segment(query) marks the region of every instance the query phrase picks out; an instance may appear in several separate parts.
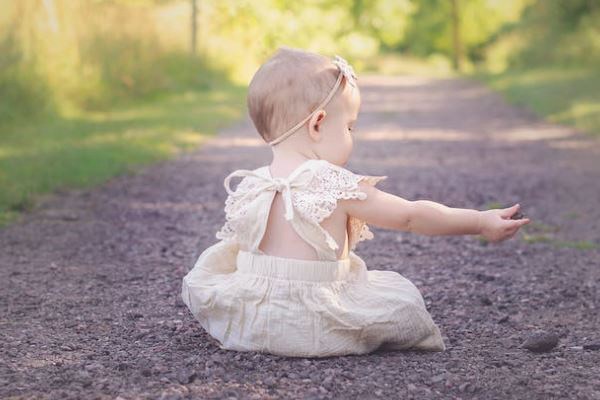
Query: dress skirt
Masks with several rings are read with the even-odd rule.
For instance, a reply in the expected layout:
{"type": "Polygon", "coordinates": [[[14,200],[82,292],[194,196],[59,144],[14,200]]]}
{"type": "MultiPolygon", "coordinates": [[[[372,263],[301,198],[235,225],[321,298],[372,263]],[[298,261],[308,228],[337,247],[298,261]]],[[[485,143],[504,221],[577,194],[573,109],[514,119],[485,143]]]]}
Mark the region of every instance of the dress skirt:
{"type": "Polygon", "coordinates": [[[293,357],[321,357],[369,353],[381,347],[388,349],[415,349],[440,351],[445,349],[440,332],[427,310],[420,292],[412,283],[397,272],[367,269],[363,260],[352,251],[347,259],[335,261],[315,261],[280,257],[241,250],[235,242],[221,241],[203,251],[194,266],[183,279],[181,297],[193,315],[210,335],[218,341],[221,349],[241,351],[253,351],[293,357]]]}

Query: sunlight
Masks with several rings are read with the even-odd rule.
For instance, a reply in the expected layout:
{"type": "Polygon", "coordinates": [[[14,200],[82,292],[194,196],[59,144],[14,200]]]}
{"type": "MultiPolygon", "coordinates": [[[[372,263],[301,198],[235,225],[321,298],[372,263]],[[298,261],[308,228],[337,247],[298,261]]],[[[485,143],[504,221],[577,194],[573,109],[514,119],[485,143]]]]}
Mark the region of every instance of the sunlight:
{"type": "Polygon", "coordinates": [[[529,141],[562,138],[576,135],[576,131],[569,128],[558,126],[524,126],[509,130],[502,130],[491,133],[490,137],[495,140],[512,142],[517,141],[529,141]]]}
{"type": "Polygon", "coordinates": [[[224,136],[211,138],[211,140],[206,142],[205,146],[222,148],[235,147],[261,147],[266,145],[263,139],[259,137],[233,136],[230,137],[223,135],[224,136]]]}
{"type": "Polygon", "coordinates": [[[548,144],[549,147],[560,149],[581,149],[592,152],[600,154],[600,145],[596,142],[590,142],[590,140],[558,140],[554,141],[550,141],[548,144]]]}
{"type": "Polygon", "coordinates": [[[450,129],[439,129],[417,130],[406,131],[394,129],[380,129],[378,130],[370,130],[363,133],[358,137],[359,140],[370,141],[390,140],[405,141],[411,140],[418,141],[460,141],[473,140],[474,135],[461,131],[450,129]]]}

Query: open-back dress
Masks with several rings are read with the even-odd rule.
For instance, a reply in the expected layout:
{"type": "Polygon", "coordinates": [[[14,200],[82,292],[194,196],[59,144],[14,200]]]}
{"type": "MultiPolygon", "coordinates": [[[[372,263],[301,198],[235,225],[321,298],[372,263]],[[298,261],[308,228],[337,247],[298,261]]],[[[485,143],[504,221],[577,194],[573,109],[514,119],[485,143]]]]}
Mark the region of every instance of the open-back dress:
{"type": "Polygon", "coordinates": [[[203,328],[218,341],[220,349],[263,352],[279,355],[301,357],[320,357],[369,353],[380,348],[391,349],[415,349],[440,351],[445,349],[440,331],[428,312],[421,294],[414,284],[395,271],[383,270],[368,270],[364,261],[354,251],[357,243],[374,237],[365,222],[349,215],[347,225],[348,257],[338,261],[336,253],[338,246],[332,235],[319,224],[332,213],[340,199],[365,199],[367,195],[357,186],[361,180],[374,185],[388,176],[357,175],[345,168],[321,159],[309,159],[301,164],[287,177],[271,177],[268,165],[253,170],[239,169],[225,177],[224,185],[228,193],[225,203],[226,222],[216,234],[218,242],[205,249],[199,256],[192,269],[184,276],[181,295],[184,302],[203,328]],[[286,212],[285,217],[300,237],[315,249],[318,260],[291,258],[269,255],[259,249],[267,224],[270,208],[277,190],[282,193],[286,212]],[[231,190],[230,181],[235,175],[242,178],[235,190],[231,190]]]}

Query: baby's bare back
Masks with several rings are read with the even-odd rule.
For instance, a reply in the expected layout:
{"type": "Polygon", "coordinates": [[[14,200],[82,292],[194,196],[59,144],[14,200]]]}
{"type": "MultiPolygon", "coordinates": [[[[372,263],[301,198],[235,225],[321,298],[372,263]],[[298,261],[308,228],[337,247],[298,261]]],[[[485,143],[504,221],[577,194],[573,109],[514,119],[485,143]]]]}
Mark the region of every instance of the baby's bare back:
{"type": "MultiPolygon", "coordinates": [[[[259,245],[260,250],[269,255],[292,258],[317,260],[318,258],[316,251],[311,245],[301,238],[284,216],[285,212],[284,201],[281,193],[277,193],[274,198],[270,211],[266,227],[265,234],[259,245]]],[[[338,259],[345,259],[348,255],[347,228],[347,215],[343,209],[337,207],[330,216],[321,221],[320,225],[334,238],[338,245],[337,256],[338,259]]]]}

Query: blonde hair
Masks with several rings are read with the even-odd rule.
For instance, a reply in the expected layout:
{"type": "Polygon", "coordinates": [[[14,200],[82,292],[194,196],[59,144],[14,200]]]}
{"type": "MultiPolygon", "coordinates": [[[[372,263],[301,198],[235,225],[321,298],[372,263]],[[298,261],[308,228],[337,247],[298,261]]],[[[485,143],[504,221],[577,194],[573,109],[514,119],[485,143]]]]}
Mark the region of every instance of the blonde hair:
{"type": "Polygon", "coordinates": [[[339,72],[331,60],[321,55],[298,49],[282,46],[257,70],[249,85],[247,99],[248,112],[258,132],[266,142],[274,140],[308,115],[320,104],[334,86],[339,72]]]}

